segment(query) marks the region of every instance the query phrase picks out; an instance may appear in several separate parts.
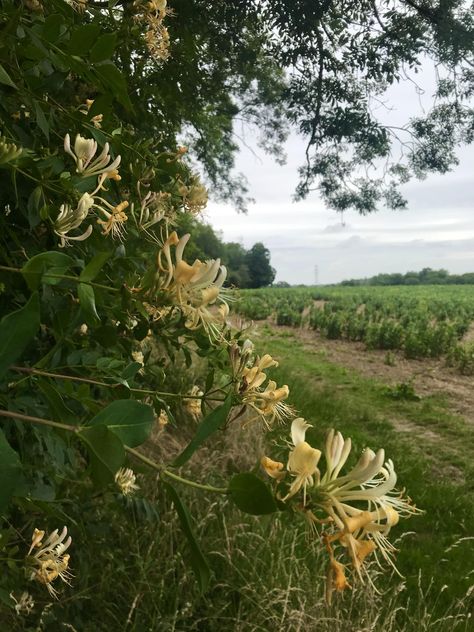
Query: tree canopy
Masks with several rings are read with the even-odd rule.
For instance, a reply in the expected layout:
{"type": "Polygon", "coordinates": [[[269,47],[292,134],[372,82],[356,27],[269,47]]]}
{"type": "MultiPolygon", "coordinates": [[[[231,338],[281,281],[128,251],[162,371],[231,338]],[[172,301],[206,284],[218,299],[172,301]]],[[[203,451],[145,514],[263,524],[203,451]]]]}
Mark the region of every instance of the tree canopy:
{"type": "Polygon", "coordinates": [[[174,18],[169,20],[171,39],[169,61],[162,68],[149,63],[146,46],[127,31],[131,0],[89,2],[89,7],[104,12],[110,4],[124,9],[111,18],[111,28],[119,29],[120,46],[116,62],[128,79],[133,107],[128,118],[157,140],[172,145],[178,135],[186,139],[220,197],[244,209],[247,200],[245,181],[232,171],[239,138],[238,132],[241,122],[256,129],[259,145],[282,161],[282,143],[291,128],[307,141],[296,198],[303,198],[316,188],[327,204],[336,210],[355,209],[361,213],[373,211],[383,204],[396,210],[407,205],[398,188],[413,176],[421,179],[430,173],[444,174],[457,163],[456,149],[463,143],[471,143],[474,136],[473,110],[470,103],[474,87],[473,56],[474,33],[472,3],[459,0],[283,0],[176,0],[172,5],[174,18]],[[378,117],[387,88],[401,81],[413,81],[430,59],[436,69],[436,88],[432,107],[399,126],[378,117]]]}

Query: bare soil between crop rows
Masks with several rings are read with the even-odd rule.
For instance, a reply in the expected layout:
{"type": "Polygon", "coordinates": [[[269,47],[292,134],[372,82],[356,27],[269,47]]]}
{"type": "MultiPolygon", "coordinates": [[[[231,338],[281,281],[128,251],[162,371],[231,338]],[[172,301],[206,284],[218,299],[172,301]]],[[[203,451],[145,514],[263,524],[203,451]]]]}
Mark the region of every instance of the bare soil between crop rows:
{"type": "Polygon", "coordinates": [[[412,382],[416,393],[421,396],[440,394],[446,396],[451,412],[462,415],[467,422],[474,425],[474,376],[465,376],[457,373],[455,369],[446,366],[444,360],[427,358],[421,360],[407,359],[400,353],[391,352],[395,360],[393,366],[386,364],[386,350],[367,350],[363,343],[351,342],[340,340],[329,340],[321,337],[317,332],[304,328],[295,328],[283,326],[276,326],[272,321],[257,321],[253,326],[256,333],[265,325],[271,326],[275,331],[286,334],[290,333],[300,339],[304,346],[318,352],[322,352],[330,362],[355,371],[364,377],[372,378],[391,386],[404,382],[412,382]]]}

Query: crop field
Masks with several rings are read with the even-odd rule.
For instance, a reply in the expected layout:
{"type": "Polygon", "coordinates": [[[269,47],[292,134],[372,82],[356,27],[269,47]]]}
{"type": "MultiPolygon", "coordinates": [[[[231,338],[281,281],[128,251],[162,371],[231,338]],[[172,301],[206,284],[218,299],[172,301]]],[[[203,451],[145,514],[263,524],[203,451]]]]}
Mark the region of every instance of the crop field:
{"type": "Polygon", "coordinates": [[[242,291],[242,297],[236,309],[243,317],[254,320],[272,319],[277,326],[305,327],[314,330],[326,339],[362,342],[367,349],[379,349],[387,351],[387,363],[391,362],[391,351],[400,351],[407,358],[443,358],[446,364],[455,367],[461,374],[474,375],[474,286],[441,286],[393,287],[336,287],[277,288],[242,291]]]}

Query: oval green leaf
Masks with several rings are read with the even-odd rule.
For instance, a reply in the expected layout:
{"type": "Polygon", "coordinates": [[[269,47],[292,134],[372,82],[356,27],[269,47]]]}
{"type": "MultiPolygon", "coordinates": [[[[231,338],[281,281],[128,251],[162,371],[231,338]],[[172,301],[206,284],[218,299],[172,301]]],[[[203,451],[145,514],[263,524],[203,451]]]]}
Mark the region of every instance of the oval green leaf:
{"type": "Polygon", "coordinates": [[[30,298],[26,305],[20,309],[5,316],[0,322],[0,329],[1,333],[0,342],[0,376],[4,374],[10,365],[18,359],[35,335],[40,325],[40,307],[38,294],[35,292],[30,298]]]}
{"type": "Polygon", "coordinates": [[[135,400],[116,400],[110,404],[96,415],[93,419],[88,422],[87,426],[95,427],[100,426],[106,426],[116,435],[120,438],[123,443],[129,447],[136,447],[140,445],[148,438],[154,423],[155,417],[153,409],[149,406],[135,400]]]}
{"type": "Polygon", "coordinates": [[[278,507],[273,495],[267,485],[260,479],[252,473],[242,473],[234,476],[231,480],[228,487],[230,496],[237,507],[244,512],[253,515],[260,515],[269,514],[277,511],[278,507]]]}
{"type": "Polygon", "coordinates": [[[92,480],[98,487],[102,487],[114,481],[115,472],[123,465],[125,458],[125,452],[123,444],[119,437],[106,426],[102,425],[93,427],[87,427],[80,431],[77,435],[82,442],[86,445],[90,459],[90,467],[92,480]]]}

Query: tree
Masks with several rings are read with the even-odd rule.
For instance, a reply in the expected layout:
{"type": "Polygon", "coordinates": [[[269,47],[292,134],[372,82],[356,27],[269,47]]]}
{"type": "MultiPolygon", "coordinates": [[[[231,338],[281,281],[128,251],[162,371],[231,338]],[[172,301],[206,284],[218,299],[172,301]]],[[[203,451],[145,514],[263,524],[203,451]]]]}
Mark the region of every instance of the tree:
{"type": "MultiPolygon", "coordinates": [[[[121,45],[116,61],[130,84],[133,109],[128,115],[158,146],[174,143],[178,134],[183,134],[220,197],[244,209],[246,202],[246,183],[232,172],[237,144],[237,124],[244,123],[258,131],[259,145],[279,158],[289,124],[308,141],[295,197],[303,198],[316,188],[330,207],[340,211],[353,208],[362,213],[372,212],[382,204],[397,210],[407,205],[398,188],[413,176],[423,178],[427,173],[446,173],[457,163],[456,150],[461,143],[471,143],[474,137],[473,110],[469,103],[474,88],[473,53],[473,17],[468,3],[458,0],[269,0],[174,0],[171,4],[174,16],[169,25],[171,37],[170,57],[165,67],[150,63],[146,40],[130,37],[132,0],[117,0],[110,28],[119,28],[121,45]],[[376,108],[389,86],[419,72],[426,60],[431,58],[437,69],[436,103],[423,114],[399,126],[378,119],[376,108]]],[[[96,13],[102,7],[106,17],[110,2],[90,2],[96,13]]],[[[146,25],[137,23],[134,32],[145,35],[146,25]]]]}
{"type": "Polygon", "coordinates": [[[250,282],[249,287],[254,288],[265,287],[271,284],[275,278],[276,272],[270,265],[270,251],[260,242],[254,245],[248,252],[246,256],[247,265],[249,270],[250,282]]]}

